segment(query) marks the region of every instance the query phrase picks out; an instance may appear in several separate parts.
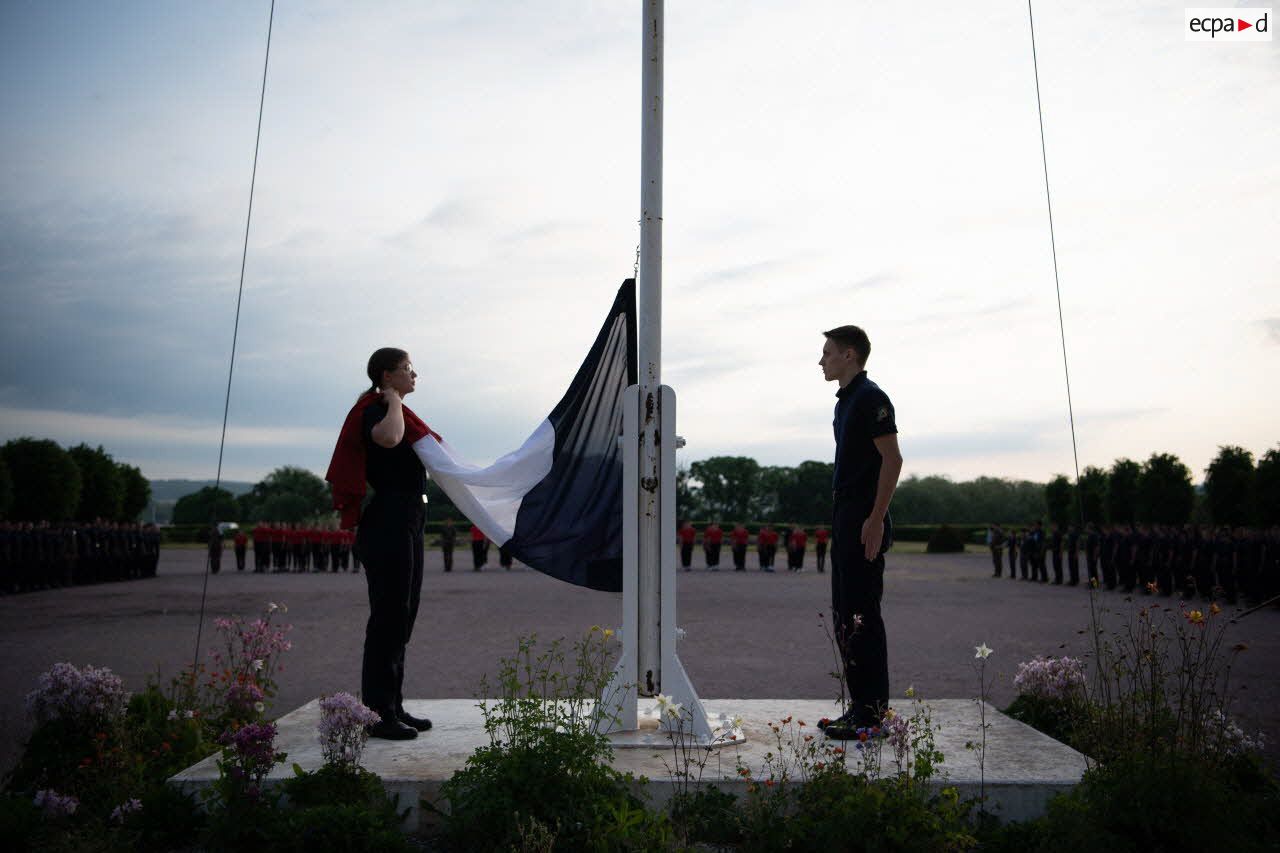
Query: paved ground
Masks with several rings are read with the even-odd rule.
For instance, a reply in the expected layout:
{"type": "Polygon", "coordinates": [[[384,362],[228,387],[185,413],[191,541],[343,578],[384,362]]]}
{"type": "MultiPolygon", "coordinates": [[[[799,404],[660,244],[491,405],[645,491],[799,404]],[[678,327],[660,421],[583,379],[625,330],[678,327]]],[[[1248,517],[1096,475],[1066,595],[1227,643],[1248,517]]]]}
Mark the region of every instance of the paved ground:
{"type": "MultiPolygon", "coordinates": [[[[895,697],[912,684],[924,697],[965,698],[978,693],[973,647],[983,642],[995,650],[988,663],[996,678],[991,698],[1001,708],[1013,698],[1012,678],[1018,663],[1039,654],[1085,653],[1090,612],[1086,591],[992,578],[985,555],[889,555],[884,610],[889,632],[891,683],[895,697]]],[[[41,672],[57,661],[110,666],[134,690],[158,673],[167,677],[191,661],[200,606],[203,560],[198,550],[164,550],[156,579],[0,597],[0,772],[10,769],[29,730],[22,700],[41,672]]],[[[829,580],[813,570],[812,556],[803,574],[693,570],[679,576],[678,620],[687,633],[680,650],[686,668],[703,698],[833,698],[832,657],[818,618],[828,604],[829,580]]],[[[497,659],[513,652],[518,637],[531,632],[546,640],[575,635],[594,624],[616,626],[620,620],[620,596],[583,590],[526,570],[443,573],[438,553],[430,553],[422,609],[408,657],[407,693],[416,698],[467,698],[475,695],[481,674],[494,672],[497,659]]],[[[269,601],[288,603],[294,649],[286,656],[274,713],[284,714],[322,693],[358,689],[360,656],[367,605],[364,578],[353,574],[259,575],[224,572],[209,579],[204,644],[209,649],[214,617],[256,612],[269,601]]],[[[1231,676],[1239,692],[1236,715],[1245,726],[1268,734],[1272,758],[1280,758],[1280,610],[1257,613],[1229,629],[1227,644],[1246,643],[1231,676]]],[[[1127,603],[1119,594],[1103,593],[1101,605],[1119,612],[1150,600],[1127,603]]]]}

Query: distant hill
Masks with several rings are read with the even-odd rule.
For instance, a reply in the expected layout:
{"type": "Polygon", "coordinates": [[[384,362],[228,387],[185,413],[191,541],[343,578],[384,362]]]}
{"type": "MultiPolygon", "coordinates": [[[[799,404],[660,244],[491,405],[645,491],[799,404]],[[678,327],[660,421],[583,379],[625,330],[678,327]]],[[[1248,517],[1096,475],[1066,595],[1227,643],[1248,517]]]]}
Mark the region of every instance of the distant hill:
{"type": "MultiPolygon", "coordinates": [[[[216,483],[212,480],[197,480],[171,479],[169,480],[150,480],[152,495],[151,505],[143,512],[143,520],[163,524],[168,523],[171,517],[174,504],[182,497],[194,493],[207,486],[212,486],[216,483]]],[[[221,481],[220,487],[237,497],[253,489],[254,483],[235,481],[221,481]]]]}

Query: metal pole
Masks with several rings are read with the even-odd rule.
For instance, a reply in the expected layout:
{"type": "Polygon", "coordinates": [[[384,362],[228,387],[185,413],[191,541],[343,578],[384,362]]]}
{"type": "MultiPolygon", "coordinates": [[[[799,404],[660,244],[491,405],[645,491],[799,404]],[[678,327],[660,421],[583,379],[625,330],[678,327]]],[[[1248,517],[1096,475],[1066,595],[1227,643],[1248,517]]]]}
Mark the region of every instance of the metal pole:
{"type": "Polygon", "coordinates": [[[653,696],[661,691],[660,619],[662,594],[660,568],[662,534],[659,509],[661,505],[659,389],[661,382],[662,185],[663,78],[663,0],[644,0],[642,94],[641,234],[638,285],[638,365],[640,393],[640,443],[638,553],[638,625],[637,671],[638,693],[653,696]]]}

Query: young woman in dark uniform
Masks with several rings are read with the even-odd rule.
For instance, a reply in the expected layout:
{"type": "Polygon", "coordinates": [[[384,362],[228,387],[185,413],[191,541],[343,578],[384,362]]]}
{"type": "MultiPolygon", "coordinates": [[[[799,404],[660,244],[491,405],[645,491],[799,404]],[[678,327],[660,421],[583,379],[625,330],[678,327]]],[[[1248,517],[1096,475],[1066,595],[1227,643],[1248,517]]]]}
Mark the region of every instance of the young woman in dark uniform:
{"type": "Polygon", "coordinates": [[[429,720],[408,715],[403,706],[405,652],[418,611],[423,574],[423,550],[425,471],[411,444],[431,432],[403,403],[403,397],[414,390],[416,375],[406,351],[384,347],[371,356],[366,370],[372,387],[362,395],[347,417],[327,478],[333,483],[335,504],[344,513],[343,525],[349,527],[359,511],[355,552],[365,567],[370,605],[362,663],[362,701],[383,719],[368,730],[372,737],[407,740],[432,727],[429,720]],[[373,490],[372,498],[360,509],[365,483],[373,490]]]}

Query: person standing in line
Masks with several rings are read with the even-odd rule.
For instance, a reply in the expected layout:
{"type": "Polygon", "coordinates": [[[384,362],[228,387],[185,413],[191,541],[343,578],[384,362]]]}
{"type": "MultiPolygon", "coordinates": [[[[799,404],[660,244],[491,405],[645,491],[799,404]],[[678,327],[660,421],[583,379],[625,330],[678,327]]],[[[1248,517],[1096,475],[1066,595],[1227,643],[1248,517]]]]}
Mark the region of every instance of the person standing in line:
{"type": "Polygon", "coordinates": [[[266,530],[266,526],[263,522],[259,521],[252,530],[252,546],[254,558],[254,573],[264,573],[264,554],[269,553],[269,543],[265,540],[266,530]]]}
{"type": "Polygon", "coordinates": [[[723,531],[717,522],[713,521],[703,529],[703,545],[705,561],[709,571],[719,571],[719,562],[723,539],[723,531]]]}
{"type": "Polygon", "coordinates": [[[735,571],[745,571],[746,554],[750,538],[750,534],[744,525],[739,521],[729,534],[732,555],[735,571]]]}
{"type": "Polygon", "coordinates": [[[792,570],[796,572],[802,571],[807,548],[807,535],[803,527],[795,526],[790,536],[789,549],[792,570]]]}
{"type": "Polygon", "coordinates": [[[223,541],[222,534],[217,524],[213,524],[209,530],[207,547],[210,572],[217,575],[220,571],[220,563],[223,551],[223,541]]]}
{"type": "Polygon", "coordinates": [[[1017,580],[1017,562],[1019,549],[1020,535],[1018,529],[1012,527],[1007,540],[1008,552],[1008,559],[1009,575],[1010,579],[1017,580]]]}
{"type": "Polygon", "coordinates": [[[814,531],[815,545],[815,551],[818,573],[824,573],[830,533],[824,526],[820,526],[814,531]]]}
{"type": "Polygon", "coordinates": [[[686,520],[678,528],[677,535],[680,545],[681,566],[685,572],[691,571],[691,564],[693,551],[696,540],[696,531],[690,522],[686,520]]]}
{"type": "Polygon", "coordinates": [[[445,572],[451,572],[453,565],[453,554],[456,543],[456,530],[452,518],[446,518],[439,535],[439,539],[445,572]]]}
{"type": "Polygon", "coordinates": [[[999,524],[988,525],[987,536],[987,543],[992,555],[994,569],[993,578],[1002,578],[1003,560],[1004,534],[999,524]]]}
{"type": "Polygon", "coordinates": [[[402,402],[415,389],[416,373],[405,351],[384,347],[371,355],[366,372],[371,385],[347,414],[326,479],[333,484],[335,506],[343,513],[343,527],[357,526],[356,550],[365,564],[370,608],[362,657],[361,694],[363,703],[379,715],[381,720],[366,729],[371,737],[406,741],[431,728],[431,721],[408,713],[404,706],[405,655],[419,608],[423,582],[426,472],[412,446],[414,442],[435,434],[402,402]],[[374,495],[362,508],[366,482],[374,495]]]}
{"type": "Polygon", "coordinates": [[[488,544],[484,533],[476,525],[472,524],[470,530],[470,535],[473,560],[473,571],[480,572],[482,568],[487,562],[487,556],[488,544]]]}
{"type": "Polygon", "coordinates": [[[242,529],[237,528],[233,542],[237,571],[244,572],[245,568],[248,538],[242,529]]]}
{"type": "Polygon", "coordinates": [[[1068,576],[1068,585],[1073,587],[1079,585],[1079,546],[1080,532],[1077,525],[1073,524],[1068,527],[1066,538],[1068,576]]]}
{"type": "Polygon", "coordinates": [[[889,699],[887,640],[881,609],[885,555],[894,540],[889,507],[903,465],[893,404],[887,394],[868,378],[865,367],[871,351],[868,335],[857,326],[841,326],[826,332],[820,363],[825,380],[839,383],[834,416],[835,456],[833,483],[832,601],[833,627],[844,665],[844,677],[851,701],[849,710],[823,728],[827,737],[837,739],[857,738],[857,729],[879,725],[889,699]]]}
{"type": "Polygon", "coordinates": [[[773,573],[779,535],[770,525],[764,525],[758,535],[758,547],[762,549],[762,571],[773,573]]]}
{"type": "Polygon", "coordinates": [[[1059,523],[1054,522],[1049,540],[1051,552],[1054,585],[1062,585],[1064,580],[1063,569],[1063,553],[1064,537],[1059,523]]]}
{"type": "Polygon", "coordinates": [[[513,563],[513,556],[508,548],[505,544],[499,547],[499,563],[502,568],[507,571],[511,570],[513,563]]]}

